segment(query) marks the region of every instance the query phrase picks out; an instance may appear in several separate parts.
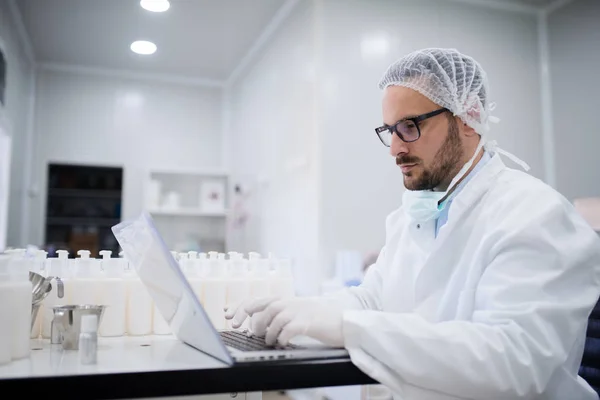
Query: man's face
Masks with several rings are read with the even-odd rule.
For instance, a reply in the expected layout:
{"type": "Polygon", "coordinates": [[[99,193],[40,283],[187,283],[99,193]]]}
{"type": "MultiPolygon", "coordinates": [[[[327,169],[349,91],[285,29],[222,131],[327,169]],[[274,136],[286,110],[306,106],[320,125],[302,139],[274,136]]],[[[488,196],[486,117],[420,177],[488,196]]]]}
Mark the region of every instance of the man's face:
{"type": "MultiPolygon", "coordinates": [[[[462,165],[464,151],[459,131],[459,126],[454,117],[448,113],[443,113],[418,123],[421,134],[419,139],[413,142],[407,143],[401,140],[396,134],[392,135],[390,153],[395,158],[403,173],[405,187],[409,190],[445,190],[462,165]]],[[[394,86],[390,86],[384,90],[383,105],[383,122],[390,126],[408,117],[414,117],[434,111],[441,107],[419,93],[409,88],[394,86]]]]}

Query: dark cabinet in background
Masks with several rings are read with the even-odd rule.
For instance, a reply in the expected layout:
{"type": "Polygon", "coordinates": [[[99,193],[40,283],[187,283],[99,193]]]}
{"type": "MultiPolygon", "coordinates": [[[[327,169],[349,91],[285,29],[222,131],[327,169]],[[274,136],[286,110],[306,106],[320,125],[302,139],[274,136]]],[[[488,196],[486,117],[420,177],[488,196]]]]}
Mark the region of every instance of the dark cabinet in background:
{"type": "Polygon", "coordinates": [[[48,252],[48,257],[55,257],[55,250],[68,250],[71,257],[76,257],[77,250],[91,250],[91,257],[98,257],[99,250],[112,250],[114,254],[120,250],[110,228],[121,221],[123,174],[123,169],[118,167],[107,167],[83,165],[61,164],[49,164],[48,169],[48,181],[46,205],[45,238],[45,248],[48,252]]]}

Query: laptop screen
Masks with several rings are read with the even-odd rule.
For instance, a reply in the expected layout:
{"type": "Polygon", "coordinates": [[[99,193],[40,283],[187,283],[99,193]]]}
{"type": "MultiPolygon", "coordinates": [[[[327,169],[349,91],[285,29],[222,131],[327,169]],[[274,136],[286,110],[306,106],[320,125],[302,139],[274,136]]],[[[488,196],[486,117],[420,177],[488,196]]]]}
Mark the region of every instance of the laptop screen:
{"type": "Polygon", "coordinates": [[[145,212],[135,219],[122,222],[112,227],[114,235],[130,264],[135,270],[154,301],[156,307],[167,322],[172,332],[179,340],[232,366],[233,362],[231,357],[181,269],[163,240],[149,214],[145,212]]]}

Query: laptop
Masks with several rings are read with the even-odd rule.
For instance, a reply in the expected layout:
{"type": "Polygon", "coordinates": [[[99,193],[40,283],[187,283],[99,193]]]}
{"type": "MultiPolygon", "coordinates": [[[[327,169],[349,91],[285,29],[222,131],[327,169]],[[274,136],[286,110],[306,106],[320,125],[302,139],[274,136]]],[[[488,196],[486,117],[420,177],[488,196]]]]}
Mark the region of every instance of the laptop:
{"type": "Polygon", "coordinates": [[[137,273],[153,299],[156,307],[167,323],[177,339],[229,365],[260,362],[274,362],[290,360],[312,360],[350,358],[346,349],[340,348],[333,348],[306,337],[295,338],[288,346],[267,346],[263,338],[251,336],[240,330],[216,330],[177,262],[159,233],[149,213],[144,212],[138,218],[122,222],[112,227],[113,233],[128,260],[137,273]]]}

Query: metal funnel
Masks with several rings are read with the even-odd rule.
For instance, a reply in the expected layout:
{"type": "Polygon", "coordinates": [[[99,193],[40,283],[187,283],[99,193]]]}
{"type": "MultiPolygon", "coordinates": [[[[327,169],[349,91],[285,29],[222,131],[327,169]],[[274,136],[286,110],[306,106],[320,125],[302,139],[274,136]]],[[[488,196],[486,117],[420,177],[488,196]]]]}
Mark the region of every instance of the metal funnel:
{"type": "Polygon", "coordinates": [[[37,273],[29,271],[29,279],[32,284],[32,300],[31,323],[31,331],[33,329],[41,303],[48,295],[52,289],[51,281],[55,279],[57,283],[57,296],[62,299],[64,295],[64,288],[62,280],[57,277],[45,277],[37,273]]]}

